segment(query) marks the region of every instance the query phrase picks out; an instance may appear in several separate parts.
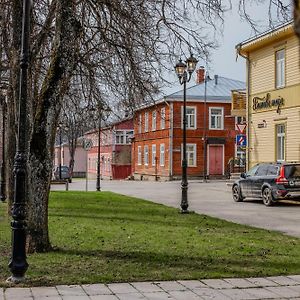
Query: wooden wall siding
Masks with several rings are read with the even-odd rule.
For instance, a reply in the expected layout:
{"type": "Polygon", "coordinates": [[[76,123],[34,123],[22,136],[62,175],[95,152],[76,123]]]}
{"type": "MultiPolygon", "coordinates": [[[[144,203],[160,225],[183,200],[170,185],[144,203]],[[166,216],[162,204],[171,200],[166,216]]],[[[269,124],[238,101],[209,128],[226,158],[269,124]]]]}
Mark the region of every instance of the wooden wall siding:
{"type": "MultiPolygon", "coordinates": [[[[158,161],[157,170],[157,176],[169,176],[171,172],[169,158],[170,128],[169,107],[165,104],[166,111],[166,129],[160,131],[160,114],[157,113],[157,131],[151,131],[152,112],[154,107],[145,109],[149,114],[149,132],[144,133],[144,114],[145,110],[139,111],[134,118],[135,140],[133,150],[133,170],[135,174],[146,175],[155,175],[155,168],[152,164],[151,160],[152,154],[152,144],[156,144],[156,153],[158,161]],[[165,143],[165,167],[159,166],[159,145],[165,143]],[[149,162],[148,166],[144,166],[144,146],[148,144],[149,158],[149,162]],[[142,165],[137,165],[138,157],[138,146],[142,147],[142,165]],[[142,114],[142,133],[138,134],[138,128],[139,114],[142,114]]],[[[231,103],[206,103],[206,133],[207,137],[222,137],[226,138],[224,163],[224,170],[226,170],[228,160],[235,155],[235,136],[237,132],[235,130],[235,119],[231,116],[231,103]],[[209,130],[209,107],[224,107],[224,130],[209,130]]],[[[187,106],[196,107],[197,115],[197,129],[187,129],[187,143],[193,144],[197,144],[197,163],[196,167],[188,167],[188,176],[202,176],[204,163],[203,160],[203,145],[204,113],[204,103],[188,102],[187,106]]],[[[182,102],[173,102],[173,141],[172,174],[177,177],[181,175],[181,148],[183,132],[181,126],[182,102]]],[[[157,106],[156,111],[160,112],[161,106],[157,106]]]]}
{"type": "Polygon", "coordinates": [[[275,52],[285,47],[286,51],[286,74],[286,86],[290,86],[299,83],[300,79],[299,63],[299,47],[297,38],[295,36],[291,36],[287,38],[276,43],[276,45],[272,44],[265,47],[257,50],[250,53],[250,94],[255,94],[270,91],[275,89],[275,52]]]}
{"type": "Polygon", "coordinates": [[[148,175],[169,176],[169,138],[163,138],[165,139],[139,141],[134,143],[134,171],[136,173],[144,175],[148,175]],[[165,144],[165,162],[164,166],[160,166],[160,144],[165,144]],[[157,166],[152,166],[152,146],[155,143],[156,147],[157,166]],[[144,149],[145,145],[148,145],[148,165],[145,165],[144,160],[144,149]],[[138,146],[141,146],[142,152],[142,164],[138,166],[138,146]]]}
{"type": "Polygon", "coordinates": [[[299,58],[299,42],[298,38],[295,37],[297,36],[292,36],[288,41],[286,49],[286,59],[287,57],[286,64],[286,82],[287,86],[296,85],[294,84],[299,84],[300,80],[299,58]]]}
{"type": "Polygon", "coordinates": [[[170,126],[170,110],[169,106],[165,103],[162,103],[136,112],[135,116],[134,117],[134,132],[135,138],[139,138],[143,139],[144,133],[145,135],[144,127],[145,129],[145,112],[148,112],[148,132],[145,134],[152,133],[150,132],[154,133],[157,131],[161,130],[161,108],[165,107],[165,129],[168,129],[170,126]],[[155,109],[156,113],[156,131],[152,131],[152,113],[155,109]],[[143,136],[140,136],[139,131],[139,115],[143,116],[142,117],[142,122],[141,126],[142,130],[142,134],[143,136]]]}
{"type": "Polygon", "coordinates": [[[252,122],[250,128],[250,143],[249,145],[250,149],[249,156],[251,164],[250,167],[261,162],[272,162],[276,160],[275,145],[276,138],[275,135],[275,128],[276,124],[286,123],[286,161],[300,161],[300,138],[299,134],[300,130],[300,106],[298,107],[283,109],[282,110],[280,115],[273,111],[258,113],[252,115],[252,122]],[[267,125],[265,128],[258,128],[258,124],[263,122],[261,121],[265,120],[267,125]]]}

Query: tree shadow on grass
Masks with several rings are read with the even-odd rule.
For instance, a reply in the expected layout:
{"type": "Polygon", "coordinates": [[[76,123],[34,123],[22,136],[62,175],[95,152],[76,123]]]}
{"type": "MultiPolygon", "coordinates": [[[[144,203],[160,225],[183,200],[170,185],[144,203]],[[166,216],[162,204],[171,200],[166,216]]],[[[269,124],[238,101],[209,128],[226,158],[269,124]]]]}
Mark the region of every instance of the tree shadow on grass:
{"type": "MultiPolygon", "coordinates": [[[[142,265],[146,268],[159,270],[160,268],[164,268],[166,270],[180,270],[194,272],[204,273],[209,277],[214,273],[221,274],[227,274],[236,277],[243,276],[247,277],[258,276],[263,276],[274,275],[274,270],[277,270],[277,275],[282,274],[294,273],[298,270],[300,270],[300,262],[292,260],[290,261],[268,260],[267,257],[262,257],[255,259],[251,256],[244,255],[238,255],[234,258],[226,258],[219,256],[215,256],[208,254],[205,256],[201,255],[197,256],[191,256],[184,254],[177,254],[161,253],[146,251],[129,251],[107,250],[86,250],[64,249],[56,249],[55,252],[59,254],[74,256],[99,258],[99,260],[104,260],[117,263],[118,264],[133,264],[142,265]]],[[[179,278],[174,273],[174,279],[179,278]]]]}

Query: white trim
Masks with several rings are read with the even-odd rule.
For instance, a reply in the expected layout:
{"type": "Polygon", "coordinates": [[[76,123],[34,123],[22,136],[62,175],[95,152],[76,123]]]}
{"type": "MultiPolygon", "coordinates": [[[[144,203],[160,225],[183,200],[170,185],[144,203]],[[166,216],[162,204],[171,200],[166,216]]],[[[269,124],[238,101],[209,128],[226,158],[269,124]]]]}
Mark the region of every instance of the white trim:
{"type": "Polygon", "coordinates": [[[212,106],[210,106],[209,109],[209,130],[224,130],[224,107],[212,106]],[[213,109],[218,109],[222,111],[221,120],[221,128],[212,128],[211,125],[211,110],[213,109]]]}
{"type": "Polygon", "coordinates": [[[166,128],[166,107],[162,107],[160,111],[160,128],[161,130],[166,128]]]}
{"type": "Polygon", "coordinates": [[[206,175],[210,175],[209,172],[210,174],[209,170],[210,172],[209,166],[210,168],[209,161],[209,152],[210,154],[209,148],[212,146],[222,146],[223,150],[223,154],[222,161],[223,161],[222,168],[222,175],[224,176],[225,172],[224,174],[225,168],[224,169],[225,161],[225,145],[223,144],[208,144],[207,147],[207,162],[206,175]]]}
{"type": "Polygon", "coordinates": [[[165,144],[163,143],[161,144],[160,145],[160,166],[165,166],[165,144]],[[164,150],[162,153],[162,147],[163,145],[163,150],[164,150]],[[162,157],[163,159],[163,164],[162,161],[162,157]],[[163,152],[163,156],[162,154],[163,152]]]}
{"type": "Polygon", "coordinates": [[[152,144],[151,149],[151,162],[152,166],[156,166],[156,152],[157,154],[156,144],[152,144]],[[153,158],[153,154],[155,153],[155,155],[153,158]],[[152,150],[155,149],[155,152],[152,150]]]}
{"type": "Polygon", "coordinates": [[[142,146],[138,146],[137,149],[138,150],[137,153],[138,154],[137,165],[142,165],[142,146]]]}
{"type": "Polygon", "coordinates": [[[149,132],[149,114],[147,110],[144,114],[144,132],[149,132]]]}
{"type": "MultiPolygon", "coordinates": [[[[194,127],[189,127],[188,121],[188,117],[187,120],[186,129],[189,130],[196,130],[197,128],[197,106],[192,106],[188,105],[190,106],[186,106],[186,109],[191,108],[189,109],[194,109],[194,127]]],[[[183,130],[183,107],[184,107],[182,104],[181,109],[181,127],[183,130]]]]}
{"type": "Polygon", "coordinates": [[[148,145],[144,145],[144,165],[147,166],[149,165],[149,146],[148,145]],[[147,148],[147,152],[146,154],[146,150],[147,148]],[[147,157],[147,161],[146,163],[146,159],[147,157]]]}
{"type": "MultiPolygon", "coordinates": [[[[194,150],[194,165],[189,165],[188,161],[189,163],[189,161],[187,156],[187,167],[191,167],[192,168],[197,167],[197,143],[188,143],[186,144],[187,148],[189,146],[193,146],[194,150]]],[[[183,151],[183,143],[181,143],[181,165],[182,167],[183,151]]],[[[187,152],[188,154],[188,151],[187,152]]]]}
{"type": "Polygon", "coordinates": [[[152,118],[151,125],[151,131],[156,131],[157,118],[157,114],[156,110],[153,110],[151,114],[151,120],[152,118]],[[155,115],[155,119],[154,117],[155,115]]]}

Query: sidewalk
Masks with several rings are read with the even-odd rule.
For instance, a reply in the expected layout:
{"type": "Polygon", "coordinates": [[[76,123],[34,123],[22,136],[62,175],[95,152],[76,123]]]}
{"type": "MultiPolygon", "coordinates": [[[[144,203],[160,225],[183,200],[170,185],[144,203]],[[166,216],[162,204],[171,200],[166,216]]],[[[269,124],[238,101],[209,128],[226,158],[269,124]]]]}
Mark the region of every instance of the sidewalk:
{"type": "Polygon", "coordinates": [[[74,285],[71,286],[61,285],[54,287],[12,288],[4,290],[0,288],[0,300],[101,300],[135,300],[139,299],[150,300],[185,300],[208,299],[222,300],[233,299],[300,299],[300,275],[282,276],[262,278],[232,279],[216,279],[175,281],[153,282],[119,283],[108,284],[74,285]]]}

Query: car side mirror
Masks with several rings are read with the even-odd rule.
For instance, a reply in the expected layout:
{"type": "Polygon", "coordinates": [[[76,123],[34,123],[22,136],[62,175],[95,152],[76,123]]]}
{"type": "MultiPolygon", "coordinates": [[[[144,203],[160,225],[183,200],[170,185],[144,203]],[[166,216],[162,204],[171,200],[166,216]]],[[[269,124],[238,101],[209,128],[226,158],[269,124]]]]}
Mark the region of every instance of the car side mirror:
{"type": "Polygon", "coordinates": [[[242,173],[241,172],[240,177],[245,179],[247,176],[247,174],[246,173],[242,173]]]}

